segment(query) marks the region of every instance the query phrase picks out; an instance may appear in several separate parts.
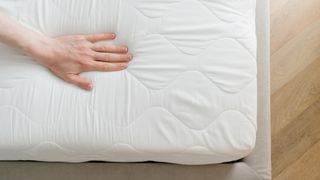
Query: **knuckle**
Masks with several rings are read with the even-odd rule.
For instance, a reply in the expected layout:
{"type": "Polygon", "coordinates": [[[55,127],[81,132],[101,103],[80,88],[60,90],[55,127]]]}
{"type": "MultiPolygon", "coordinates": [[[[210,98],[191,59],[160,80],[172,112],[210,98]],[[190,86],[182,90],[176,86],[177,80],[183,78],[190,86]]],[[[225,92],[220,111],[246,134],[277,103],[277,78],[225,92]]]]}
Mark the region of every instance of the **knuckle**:
{"type": "Polygon", "coordinates": [[[126,61],[130,61],[132,58],[133,57],[129,54],[125,55],[122,55],[122,59],[126,61]]]}
{"type": "Polygon", "coordinates": [[[109,54],[105,54],[104,56],[104,60],[111,60],[112,58],[113,57],[109,54]]]}
{"type": "Polygon", "coordinates": [[[69,82],[75,85],[78,85],[80,83],[76,80],[73,79],[69,82]]]}
{"type": "Polygon", "coordinates": [[[119,70],[120,69],[124,69],[128,67],[128,64],[126,63],[122,63],[118,65],[119,70]]]}
{"type": "Polygon", "coordinates": [[[110,65],[104,65],[103,67],[102,65],[102,70],[105,71],[110,71],[111,69],[110,65]]]}
{"type": "Polygon", "coordinates": [[[107,51],[107,48],[104,46],[96,46],[94,49],[97,51],[103,52],[107,51]]]}
{"type": "Polygon", "coordinates": [[[108,47],[106,46],[101,46],[101,51],[108,51],[108,47]]]}
{"type": "Polygon", "coordinates": [[[127,52],[128,50],[129,49],[125,46],[121,46],[120,45],[119,50],[123,52],[127,52]]]}
{"type": "Polygon", "coordinates": [[[70,83],[74,84],[75,82],[73,78],[69,75],[65,75],[67,76],[63,76],[62,79],[69,83],[70,83]]]}
{"type": "Polygon", "coordinates": [[[57,75],[58,77],[65,81],[69,83],[71,83],[71,79],[67,76],[63,75],[57,75]]]}
{"type": "Polygon", "coordinates": [[[113,50],[117,52],[125,52],[123,48],[121,47],[114,47],[113,50]]]}
{"type": "Polygon", "coordinates": [[[91,65],[90,61],[87,60],[87,59],[83,59],[79,61],[79,63],[82,68],[86,68],[91,67],[91,65]]]}
{"type": "Polygon", "coordinates": [[[71,81],[72,84],[79,86],[83,85],[82,84],[80,80],[81,79],[75,78],[74,77],[71,81]]]}
{"type": "Polygon", "coordinates": [[[132,58],[129,56],[125,56],[125,60],[128,61],[132,58]]]}

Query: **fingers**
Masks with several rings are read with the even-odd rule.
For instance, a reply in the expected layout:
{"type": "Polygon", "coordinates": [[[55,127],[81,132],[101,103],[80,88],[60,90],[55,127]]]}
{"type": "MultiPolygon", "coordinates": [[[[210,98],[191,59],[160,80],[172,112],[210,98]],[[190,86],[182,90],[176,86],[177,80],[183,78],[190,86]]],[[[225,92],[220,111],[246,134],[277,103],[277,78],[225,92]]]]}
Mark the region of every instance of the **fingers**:
{"type": "Polygon", "coordinates": [[[128,48],[125,46],[117,45],[119,46],[115,45],[95,45],[92,47],[92,51],[93,50],[97,52],[102,52],[117,53],[126,53],[128,52],[128,48]]]}
{"type": "Polygon", "coordinates": [[[92,82],[86,78],[82,77],[78,75],[72,74],[70,74],[65,77],[65,79],[66,81],[71,83],[83,89],[91,91],[93,87],[92,85],[92,82]]]}
{"type": "Polygon", "coordinates": [[[60,72],[51,71],[53,72],[53,73],[62,79],[67,82],[75,85],[85,90],[89,90],[88,91],[92,90],[93,86],[91,81],[89,79],[82,77],[77,74],[64,74],[60,72]]]}
{"type": "MultiPolygon", "coordinates": [[[[91,49],[95,52],[94,55],[95,60],[101,61],[112,62],[127,62],[131,60],[132,58],[132,56],[129,52],[128,54],[128,49],[126,46],[122,45],[100,45],[96,44],[92,46],[91,49]]],[[[89,41],[93,42],[93,43],[97,41],[111,39],[115,38],[115,34],[111,34],[103,34],[87,35],[86,38],[89,41]]]]}
{"type": "Polygon", "coordinates": [[[98,71],[105,72],[118,71],[126,69],[128,67],[128,63],[127,62],[119,63],[113,63],[103,62],[95,61],[91,61],[84,69],[84,71],[98,71]]]}
{"type": "MultiPolygon", "coordinates": [[[[128,67],[128,63],[110,63],[93,61],[92,62],[88,64],[84,70],[85,71],[98,71],[105,72],[118,71],[126,69],[128,67]]],[[[65,76],[61,76],[57,75],[66,81],[75,85],[85,90],[91,91],[93,87],[92,83],[89,79],[82,77],[77,74],[69,74],[65,76]]]]}
{"type": "Polygon", "coordinates": [[[101,34],[97,34],[85,35],[85,38],[89,41],[93,43],[99,41],[106,40],[110,40],[115,39],[116,35],[113,33],[105,33],[101,34]]]}
{"type": "Polygon", "coordinates": [[[95,45],[92,49],[96,52],[94,55],[95,60],[101,61],[112,62],[126,62],[130,61],[133,57],[132,54],[128,53],[128,49],[126,46],[108,45],[95,45]],[[107,52],[109,53],[106,53],[107,52]]]}
{"type": "Polygon", "coordinates": [[[96,59],[94,60],[109,62],[127,62],[131,60],[132,59],[132,55],[128,53],[129,54],[122,54],[106,53],[95,53],[94,58],[96,59]]]}

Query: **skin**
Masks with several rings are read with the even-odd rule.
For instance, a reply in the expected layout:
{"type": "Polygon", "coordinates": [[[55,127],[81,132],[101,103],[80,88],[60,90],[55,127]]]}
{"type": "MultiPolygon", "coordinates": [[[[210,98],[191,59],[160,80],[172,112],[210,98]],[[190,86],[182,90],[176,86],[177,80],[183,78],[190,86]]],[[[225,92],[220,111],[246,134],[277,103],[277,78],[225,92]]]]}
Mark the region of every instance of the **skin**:
{"type": "Polygon", "coordinates": [[[132,59],[132,54],[129,53],[127,47],[123,45],[99,45],[95,43],[104,40],[112,40],[116,38],[115,33],[108,33],[84,35],[71,35],[56,37],[52,38],[34,31],[24,26],[3,14],[0,14],[0,42],[7,44],[20,49],[26,54],[32,57],[36,61],[49,69],[54,74],[65,81],[73,84],[85,90],[92,90],[93,86],[92,82],[88,79],[80,76],[79,74],[83,72],[94,71],[108,72],[113,71],[118,71],[126,69],[130,60],[132,59]]]}

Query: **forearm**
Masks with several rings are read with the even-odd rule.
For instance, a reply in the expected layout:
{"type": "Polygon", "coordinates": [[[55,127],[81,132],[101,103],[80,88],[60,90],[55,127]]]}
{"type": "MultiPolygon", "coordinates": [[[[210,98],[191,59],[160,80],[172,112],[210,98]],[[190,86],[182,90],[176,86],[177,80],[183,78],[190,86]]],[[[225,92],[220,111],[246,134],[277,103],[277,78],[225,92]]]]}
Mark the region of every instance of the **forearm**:
{"type": "Polygon", "coordinates": [[[2,42],[18,48],[22,50],[27,53],[28,53],[30,47],[38,46],[42,46],[39,44],[44,44],[49,41],[49,38],[44,35],[37,32],[35,32],[30,29],[25,27],[11,18],[5,15],[0,13],[0,42],[2,42]]]}

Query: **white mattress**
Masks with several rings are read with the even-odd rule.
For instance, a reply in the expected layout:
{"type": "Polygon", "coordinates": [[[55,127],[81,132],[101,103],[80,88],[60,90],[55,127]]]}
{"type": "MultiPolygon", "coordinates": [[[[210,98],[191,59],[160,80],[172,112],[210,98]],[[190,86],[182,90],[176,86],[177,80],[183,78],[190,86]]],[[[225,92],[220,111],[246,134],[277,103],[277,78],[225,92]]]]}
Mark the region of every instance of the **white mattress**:
{"type": "Polygon", "coordinates": [[[79,162],[93,160],[125,162],[150,160],[183,164],[200,164],[217,163],[235,160],[247,155],[254,149],[256,134],[256,115],[257,111],[255,11],[255,0],[84,0],[0,0],[0,9],[27,26],[51,36],[108,32],[115,32],[119,38],[110,43],[127,44],[134,57],[126,71],[108,73],[94,72],[82,74],[94,81],[94,89],[91,93],[64,82],[53,75],[49,71],[18,51],[4,45],[0,46],[0,160],[29,160],[79,162]]]}

